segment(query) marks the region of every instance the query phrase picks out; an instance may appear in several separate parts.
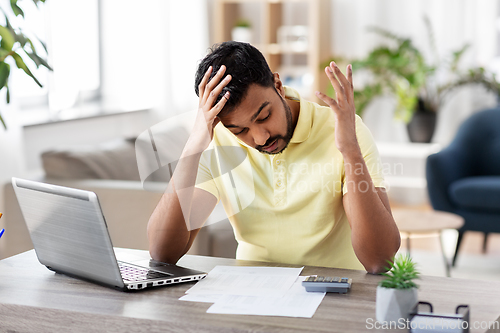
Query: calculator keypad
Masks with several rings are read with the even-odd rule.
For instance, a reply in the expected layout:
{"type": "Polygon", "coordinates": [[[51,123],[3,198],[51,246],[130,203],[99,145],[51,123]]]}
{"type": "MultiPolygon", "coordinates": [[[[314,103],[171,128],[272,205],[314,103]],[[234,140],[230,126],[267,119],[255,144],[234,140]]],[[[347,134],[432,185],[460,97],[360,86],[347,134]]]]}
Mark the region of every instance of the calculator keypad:
{"type": "Polygon", "coordinates": [[[325,282],[344,283],[348,283],[349,278],[343,277],[342,278],[338,277],[332,277],[314,276],[310,276],[305,279],[306,282],[325,282]]]}
{"type": "Polygon", "coordinates": [[[350,278],[344,277],[335,277],[313,276],[308,276],[302,283],[308,292],[327,292],[342,293],[346,293],[350,290],[352,281],[350,278]]]}

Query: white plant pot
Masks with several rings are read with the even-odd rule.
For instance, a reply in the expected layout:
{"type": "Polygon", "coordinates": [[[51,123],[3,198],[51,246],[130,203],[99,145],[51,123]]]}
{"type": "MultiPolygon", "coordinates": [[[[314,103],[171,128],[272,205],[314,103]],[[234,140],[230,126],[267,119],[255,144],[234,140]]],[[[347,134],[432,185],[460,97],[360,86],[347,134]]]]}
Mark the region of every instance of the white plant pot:
{"type": "Polygon", "coordinates": [[[231,32],[232,40],[240,42],[251,43],[252,43],[252,32],[251,28],[245,27],[234,27],[231,32]]]}
{"type": "Polygon", "coordinates": [[[400,290],[378,286],[376,296],[376,319],[381,322],[390,321],[399,322],[397,321],[401,318],[407,319],[410,312],[418,302],[418,289],[416,288],[400,290]]]}

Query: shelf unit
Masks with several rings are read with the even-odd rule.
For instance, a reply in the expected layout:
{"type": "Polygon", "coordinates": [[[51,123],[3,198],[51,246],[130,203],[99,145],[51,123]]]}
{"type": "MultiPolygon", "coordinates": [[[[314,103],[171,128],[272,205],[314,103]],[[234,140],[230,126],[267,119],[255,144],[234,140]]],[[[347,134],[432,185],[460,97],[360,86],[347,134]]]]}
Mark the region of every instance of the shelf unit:
{"type": "MultiPolygon", "coordinates": [[[[231,31],[239,18],[249,19],[244,11],[245,6],[257,6],[257,19],[250,19],[253,27],[258,25],[260,32],[252,42],[264,55],[272,71],[280,73],[281,78],[295,69],[307,72],[310,83],[303,87],[302,95],[307,99],[323,103],[314,95],[315,90],[325,92],[329,83],[321,65],[331,56],[330,41],[330,19],[329,0],[216,0],[214,4],[213,37],[215,43],[231,40],[231,31]],[[303,4],[307,9],[308,44],[305,50],[297,50],[278,43],[278,28],[284,24],[284,6],[291,6],[295,4],[303,4]],[[285,56],[290,63],[290,56],[298,56],[305,60],[301,65],[287,64],[285,73],[285,56]]],[[[294,25],[293,21],[286,25],[294,25]]]]}

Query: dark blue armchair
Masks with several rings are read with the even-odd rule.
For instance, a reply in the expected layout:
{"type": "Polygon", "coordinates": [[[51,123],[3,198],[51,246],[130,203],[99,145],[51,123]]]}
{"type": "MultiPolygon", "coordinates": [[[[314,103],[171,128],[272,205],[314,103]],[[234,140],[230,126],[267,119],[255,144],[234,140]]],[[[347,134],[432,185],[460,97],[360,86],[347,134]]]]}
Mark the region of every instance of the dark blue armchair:
{"type": "Polygon", "coordinates": [[[465,221],[464,225],[459,231],[458,241],[452,263],[455,264],[460,244],[465,231],[479,231],[485,233],[483,248],[485,252],[488,233],[500,233],[500,107],[481,111],[471,116],[463,122],[451,144],[441,151],[428,157],[426,165],[426,174],[429,198],[434,209],[454,213],[463,217],[465,221]]]}

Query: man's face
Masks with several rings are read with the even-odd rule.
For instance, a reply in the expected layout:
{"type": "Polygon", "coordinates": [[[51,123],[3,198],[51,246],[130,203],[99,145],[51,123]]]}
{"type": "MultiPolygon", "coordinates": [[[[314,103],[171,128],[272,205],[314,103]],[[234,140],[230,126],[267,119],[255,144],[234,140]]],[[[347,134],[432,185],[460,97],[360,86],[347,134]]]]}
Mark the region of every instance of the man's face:
{"type": "Polygon", "coordinates": [[[223,117],[220,117],[221,122],[236,136],[245,143],[263,153],[270,154],[277,154],[281,152],[286,148],[292,137],[294,128],[293,127],[292,114],[290,108],[287,103],[278,93],[274,87],[263,87],[253,83],[249,87],[246,95],[239,105],[231,112],[223,117]]]}

